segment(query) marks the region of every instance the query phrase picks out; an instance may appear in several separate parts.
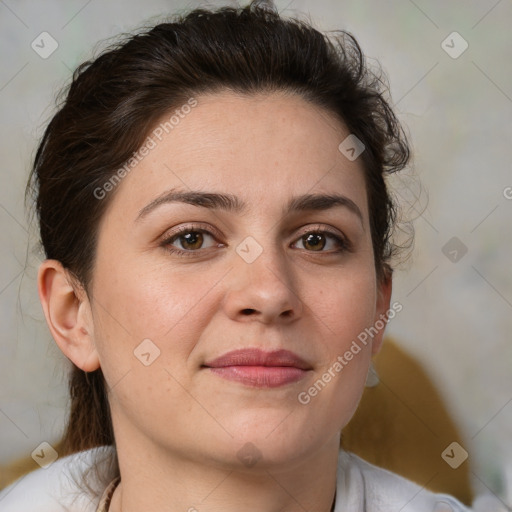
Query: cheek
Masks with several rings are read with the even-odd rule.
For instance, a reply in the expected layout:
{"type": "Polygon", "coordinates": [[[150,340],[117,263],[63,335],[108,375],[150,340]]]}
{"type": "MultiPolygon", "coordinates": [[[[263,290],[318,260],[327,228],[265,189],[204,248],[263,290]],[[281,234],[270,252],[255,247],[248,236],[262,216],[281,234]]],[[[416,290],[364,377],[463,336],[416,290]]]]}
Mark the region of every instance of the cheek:
{"type": "Polygon", "coordinates": [[[316,324],[323,327],[323,354],[322,361],[314,381],[301,397],[301,403],[309,403],[316,409],[326,425],[330,425],[333,429],[343,428],[355,412],[364,388],[369,363],[371,356],[371,343],[364,331],[373,324],[375,312],[375,285],[371,271],[358,273],[352,273],[350,278],[340,279],[338,286],[332,286],[316,297],[316,311],[320,321],[316,324]]]}
{"type": "Polygon", "coordinates": [[[325,329],[325,333],[331,341],[330,345],[341,348],[355,338],[366,328],[372,324],[376,309],[376,289],[374,276],[370,268],[352,271],[342,272],[336,277],[325,282],[325,286],[307,299],[308,304],[313,312],[318,317],[325,329]]]}
{"type": "Polygon", "coordinates": [[[96,322],[95,333],[98,348],[103,361],[102,367],[115,365],[117,373],[140,364],[134,357],[134,352],[144,340],[150,339],[161,352],[162,362],[167,358],[176,360],[181,354],[185,357],[192,349],[201,332],[209,321],[209,310],[213,310],[211,303],[213,295],[212,291],[218,281],[218,276],[193,271],[177,272],[166,266],[151,264],[132,264],[120,262],[114,266],[110,265],[98,266],[94,296],[96,300],[95,309],[96,322]]]}
{"type": "Polygon", "coordinates": [[[329,407],[340,412],[338,419],[344,416],[346,421],[350,418],[356,407],[363,389],[371,356],[371,341],[365,330],[373,325],[376,307],[376,292],[375,277],[371,267],[361,265],[359,268],[355,266],[345,272],[340,272],[337,279],[328,280],[323,288],[310,298],[313,314],[317,318],[316,325],[322,330],[322,336],[316,336],[317,343],[322,344],[322,358],[317,377],[322,380],[317,387],[322,390],[318,403],[329,404],[329,407]],[[322,382],[327,384],[324,390],[322,382]]]}

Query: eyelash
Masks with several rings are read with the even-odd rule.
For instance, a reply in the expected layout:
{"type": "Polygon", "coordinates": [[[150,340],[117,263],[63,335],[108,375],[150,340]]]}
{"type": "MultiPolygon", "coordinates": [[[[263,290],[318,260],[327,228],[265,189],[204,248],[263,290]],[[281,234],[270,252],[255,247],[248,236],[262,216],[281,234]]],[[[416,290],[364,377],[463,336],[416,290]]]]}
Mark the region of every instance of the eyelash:
{"type": "MultiPolygon", "coordinates": [[[[195,257],[200,252],[208,249],[184,250],[175,247],[171,244],[185,234],[192,233],[198,233],[210,235],[211,237],[215,239],[216,235],[201,225],[188,225],[167,237],[159,244],[167,250],[167,251],[180,257],[195,257]]],[[[345,238],[328,230],[323,229],[319,228],[311,228],[300,235],[294,243],[296,243],[301,240],[304,236],[311,234],[318,234],[323,235],[334,240],[338,247],[335,251],[308,251],[304,249],[306,252],[315,253],[324,253],[329,254],[349,252],[352,251],[352,247],[349,241],[345,238]]]]}

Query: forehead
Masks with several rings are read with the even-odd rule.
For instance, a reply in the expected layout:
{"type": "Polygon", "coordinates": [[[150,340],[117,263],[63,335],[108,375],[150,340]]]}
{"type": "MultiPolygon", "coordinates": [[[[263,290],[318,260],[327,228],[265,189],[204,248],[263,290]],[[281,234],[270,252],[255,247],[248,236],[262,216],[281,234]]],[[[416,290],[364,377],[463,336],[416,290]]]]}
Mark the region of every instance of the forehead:
{"type": "Polygon", "coordinates": [[[123,209],[141,207],[166,190],[174,188],[214,192],[229,191],[254,207],[271,202],[286,202],[291,196],[319,192],[329,193],[338,192],[347,195],[358,204],[366,218],[367,212],[364,170],[360,159],[350,160],[337,148],[349,134],[343,123],[333,114],[305,100],[298,95],[279,92],[245,95],[224,91],[218,93],[195,96],[196,105],[173,117],[173,123],[168,122],[176,111],[164,114],[149,134],[152,148],[122,181],[113,202],[123,204],[123,209]]]}

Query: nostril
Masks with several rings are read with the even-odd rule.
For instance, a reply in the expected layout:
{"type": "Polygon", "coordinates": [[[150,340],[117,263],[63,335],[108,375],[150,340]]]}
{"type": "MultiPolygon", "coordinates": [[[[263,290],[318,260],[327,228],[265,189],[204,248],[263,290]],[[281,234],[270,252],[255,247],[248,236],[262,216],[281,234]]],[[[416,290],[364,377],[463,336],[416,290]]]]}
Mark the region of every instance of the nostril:
{"type": "Polygon", "coordinates": [[[249,315],[251,314],[256,310],[248,308],[250,309],[246,309],[242,310],[242,313],[245,315],[249,315]]]}

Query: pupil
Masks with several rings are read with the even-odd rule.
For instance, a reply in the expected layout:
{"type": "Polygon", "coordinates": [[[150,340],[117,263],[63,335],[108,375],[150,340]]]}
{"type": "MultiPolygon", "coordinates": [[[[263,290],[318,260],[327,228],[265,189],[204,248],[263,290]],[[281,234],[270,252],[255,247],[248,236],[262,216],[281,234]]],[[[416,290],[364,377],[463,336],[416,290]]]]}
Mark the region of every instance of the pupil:
{"type": "Polygon", "coordinates": [[[185,244],[189,246],[191,245],[194,246],[190,248],[199,248],[196,246],[201,246],[202,244],[202,234],[197,232],[192,232],[182,236],[185,240],[185,244]]]}

